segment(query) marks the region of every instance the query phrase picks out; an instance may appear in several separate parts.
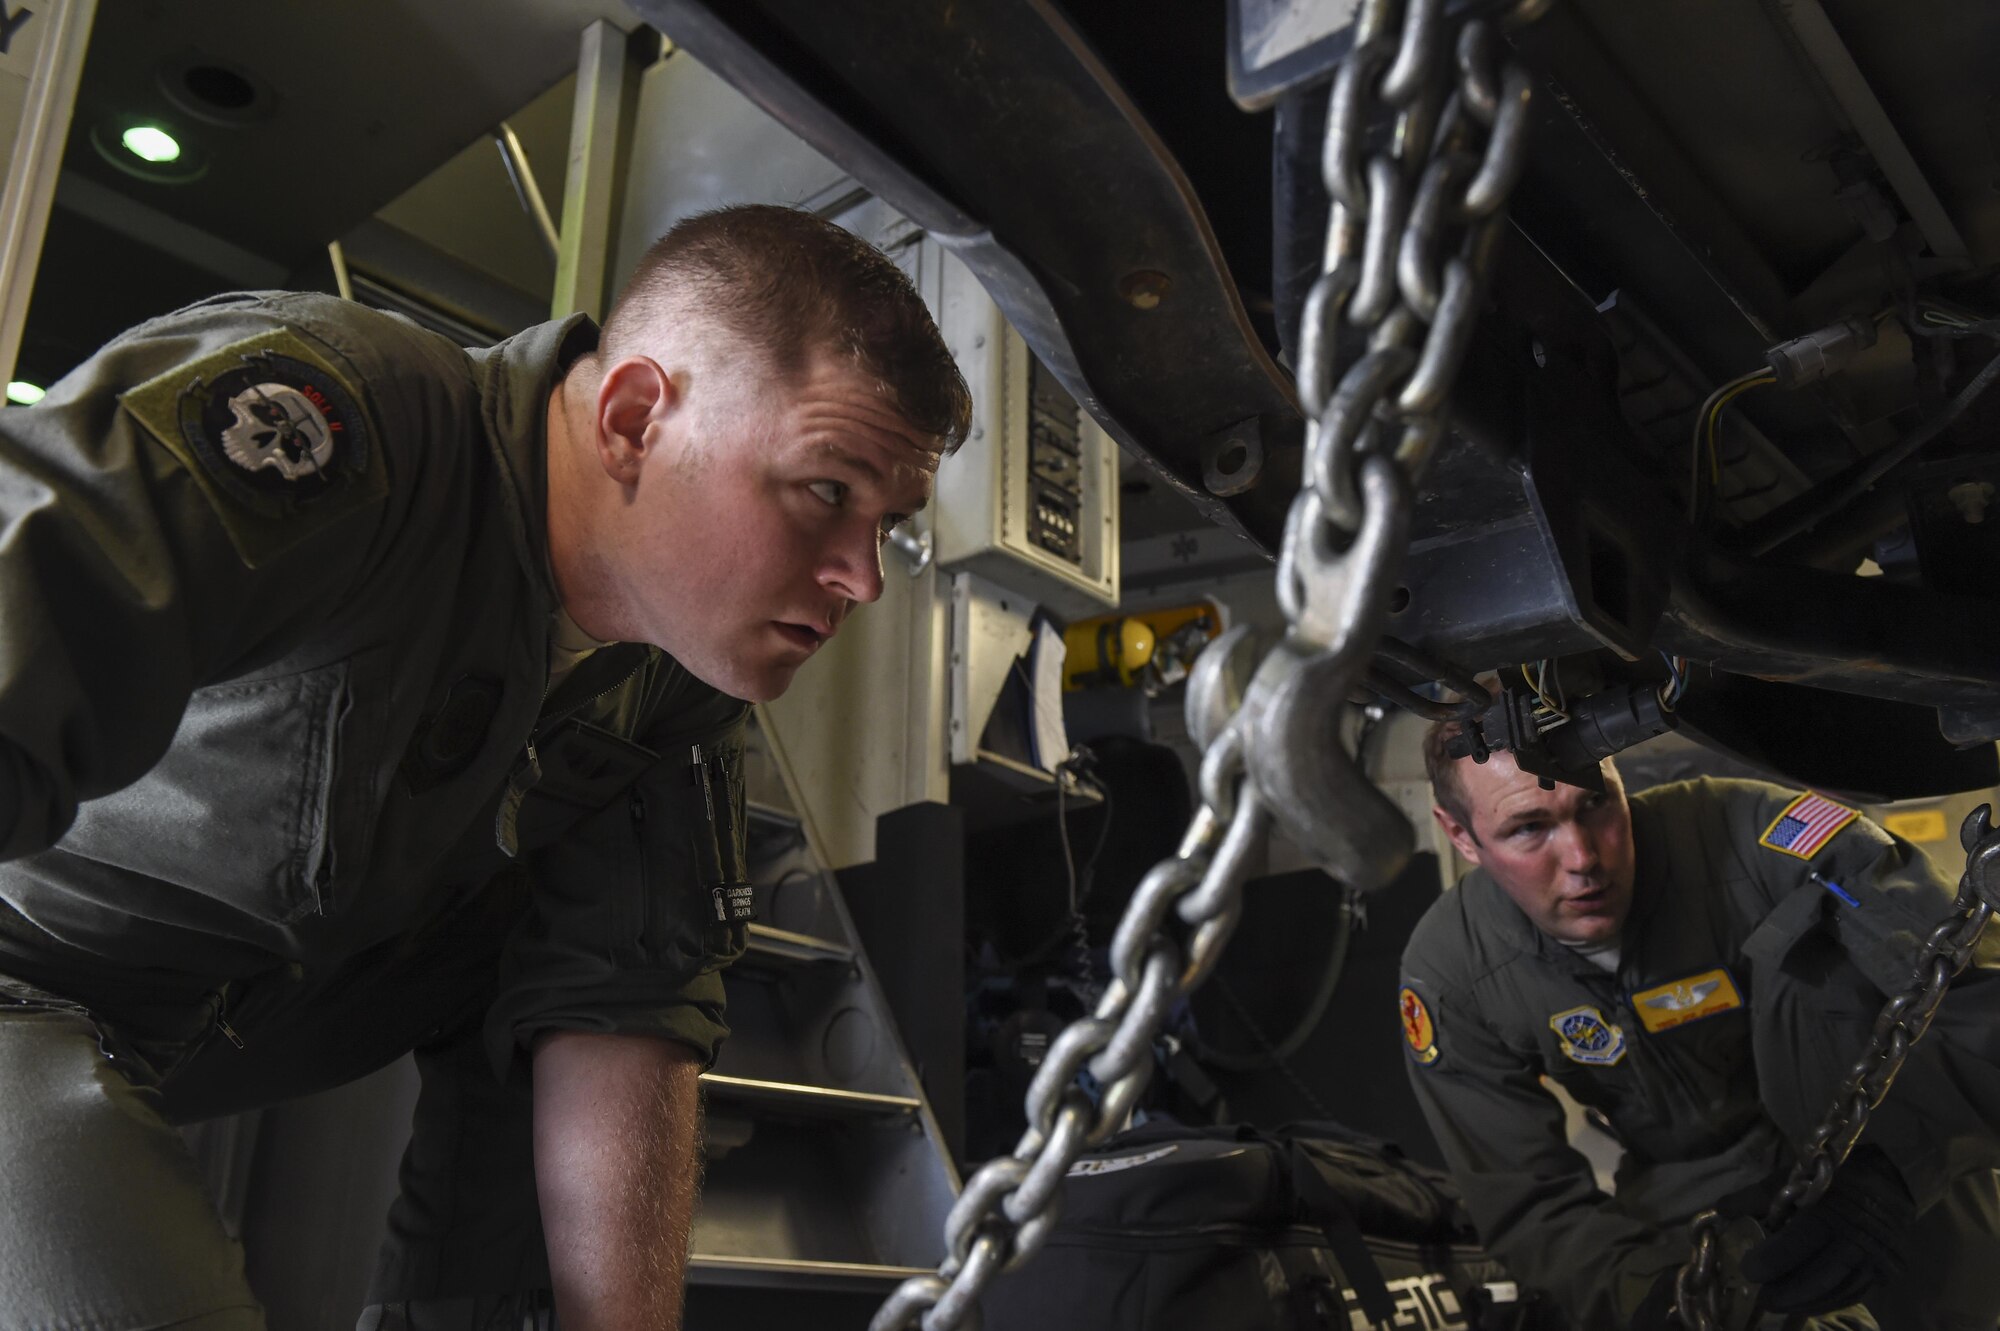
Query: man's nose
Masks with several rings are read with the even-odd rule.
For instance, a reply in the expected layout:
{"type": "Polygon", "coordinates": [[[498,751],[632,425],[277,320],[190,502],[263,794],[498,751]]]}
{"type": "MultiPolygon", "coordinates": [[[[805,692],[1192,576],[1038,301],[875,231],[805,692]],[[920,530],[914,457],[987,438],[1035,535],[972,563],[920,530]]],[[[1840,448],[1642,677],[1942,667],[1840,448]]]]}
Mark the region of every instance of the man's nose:
{"type": "Polygon", "coordinates": [[[1574,821],[1558,825],[1557,840],[1562,865],[1565,869],[1576,872],[1586,872],[1596,867],[1599,859],[1595,843],[1582,826],[1574,821]]]}
{"type": "Polygon", "coordinates": [[[881,556],[881,542],[877,533],[870,529],[864,533],[862,539],[845,538],[831,551],[822,568],[819,580],[821,585],[855,603],[872,603],[880,598],[883,588],[883,570],[881,556]]]}

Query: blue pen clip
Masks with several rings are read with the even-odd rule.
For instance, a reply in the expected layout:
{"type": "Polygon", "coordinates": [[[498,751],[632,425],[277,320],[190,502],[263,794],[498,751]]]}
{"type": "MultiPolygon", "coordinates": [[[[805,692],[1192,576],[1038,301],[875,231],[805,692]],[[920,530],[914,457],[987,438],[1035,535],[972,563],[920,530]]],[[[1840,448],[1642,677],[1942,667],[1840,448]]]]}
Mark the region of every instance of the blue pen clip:
{"type": "Polygon", "coordinates": [[[1815,870],[1809,873],[1809,878],[1824,888],[1849,907],[1859,907],[1860,901],[1838,884],[1815,870]]]}

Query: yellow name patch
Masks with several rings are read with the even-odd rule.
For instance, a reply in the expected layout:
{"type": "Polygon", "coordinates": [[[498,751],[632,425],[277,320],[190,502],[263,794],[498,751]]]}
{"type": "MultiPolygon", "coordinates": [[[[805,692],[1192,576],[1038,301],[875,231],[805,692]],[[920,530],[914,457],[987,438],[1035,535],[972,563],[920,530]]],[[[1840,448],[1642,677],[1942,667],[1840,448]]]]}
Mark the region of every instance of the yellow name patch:
{"type": "Polygon", "coordinates": [[[1631,1004],[1647,1033],[1656,1033],[1742,1007],[1742,998],[1728,970],[1719,968],[1633,994],[1631,1004]]]}

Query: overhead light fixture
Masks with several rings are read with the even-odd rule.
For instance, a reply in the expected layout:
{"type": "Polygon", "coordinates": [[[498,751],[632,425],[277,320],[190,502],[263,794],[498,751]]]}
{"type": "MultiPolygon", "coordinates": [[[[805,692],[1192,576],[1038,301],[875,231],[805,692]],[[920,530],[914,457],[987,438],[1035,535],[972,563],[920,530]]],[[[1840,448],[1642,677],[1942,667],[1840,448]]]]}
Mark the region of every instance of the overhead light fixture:
{"type": "Polygon", "coordinates": [[[112,116],[90,126],[87,137],[102,160],[124,174],[153,184],[172,185],[187,184],[205,175],[211,159],[198,142],[190,140],[154,121],[112,116]]]}
{"type": "Polygon", "coordinates": [[[181,155],[181,146],[174,137],[156,126],[141,124],[126,129],[121,136],[122,146],[139,159],[150,164],[165,164],[177,161],[181,155]]]}
{"type": "Polygon", "coordinates": [[[30,406],[40,401],[45,395],[45,390],[41,387],[29,382],[17,380],[7,383],[6,396],[8,401],[19,405],[30,406]]]}

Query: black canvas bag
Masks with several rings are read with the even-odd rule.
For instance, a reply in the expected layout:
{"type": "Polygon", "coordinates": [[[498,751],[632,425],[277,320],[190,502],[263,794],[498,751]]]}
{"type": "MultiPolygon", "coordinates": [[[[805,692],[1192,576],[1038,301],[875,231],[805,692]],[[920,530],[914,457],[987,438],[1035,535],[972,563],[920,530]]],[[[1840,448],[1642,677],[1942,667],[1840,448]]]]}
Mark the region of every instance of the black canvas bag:
{"type": "Polygon", "coordinates": [[[1020,1274],[1001,1276],[982,1303],[985,1331],[1368,1331],[1375,1326],[1445,1331],[1549,1331],[1561,1325],[1542,1305],[1519,1300],[1498,1263],[1482,1251],[1447,1175],[1409,1161],[1392,1145],[1324,1122],[1264,1134],[1248,1127],[1203,1129],[1158,1124],[1126,1133],[1080,1158],[1063,1184],[1063,1216],[1043,1251],[1020,1274]]]}

